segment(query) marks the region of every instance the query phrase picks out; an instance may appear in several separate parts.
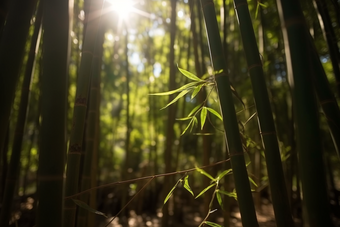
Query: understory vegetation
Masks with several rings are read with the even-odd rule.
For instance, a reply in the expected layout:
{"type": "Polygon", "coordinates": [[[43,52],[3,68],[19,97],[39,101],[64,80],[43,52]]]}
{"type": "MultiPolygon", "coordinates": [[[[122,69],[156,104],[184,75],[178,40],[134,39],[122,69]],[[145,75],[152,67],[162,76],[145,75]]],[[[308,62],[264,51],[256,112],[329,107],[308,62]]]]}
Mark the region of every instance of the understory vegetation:
{"type": "Polygon", "coordinates": [[[150,0],[0,0],[0,226],[39,227],[148,226],[172,226],[317,227],[340,226],[340,112],[339,108],[340,86],[340,1],[334,0],[150,0]]]}

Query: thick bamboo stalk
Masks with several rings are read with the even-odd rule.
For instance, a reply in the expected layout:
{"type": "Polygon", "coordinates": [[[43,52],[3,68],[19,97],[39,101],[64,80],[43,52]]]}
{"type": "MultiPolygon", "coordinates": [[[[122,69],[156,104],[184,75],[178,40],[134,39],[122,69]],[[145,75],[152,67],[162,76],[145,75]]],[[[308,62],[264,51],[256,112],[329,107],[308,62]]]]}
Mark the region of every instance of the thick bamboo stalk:
{"type": "Polygon", "coordinates": [[[289,204],[280,155],[280,152],[276,132],[265,79],[259,52],[249,12],[247,1],[243,0],[234,0],[235,8],[239,23],[240,30],[247,62],[253,90],[261,136],[263,141],[269,181],[276,221],[278,227],[294,226],[289,204]]]}
{"type": "Polygon", "coordinates": [[[232,94],[228,77],[228,72],[221,42],[216,16],[213,0],[201,0],[202,8],[205,20],[211,58],[213,62],[214,71],[224,70],[220,73],[216,73],[215,77],[220,103],[227,144],[234,176],[235,184],[242,221],[243,227],[254,227],[258,226],[256,215],[249,182],[244,157],[244,153],[240,136],[237,119],[233,102],[232,94]]]}
{"type": "Polygon", "coordinates": [[[287,38],[286,42],[289,43],[289,51],[288,55],[291,59],[291,63],[293,71],[293,78],[289,79],[293,94],[294,115],[297,135],[297,146],[299,158],[299,168],[301,179],[303,195],[303,200],[307,213],[309,225],[312,227],[323,226],[334,226],[330,217],[324,166],[322,147],[320,137],[318,113],[313,88],[313,79],[316,73],[314,69],[313,52],[311,49],[309,39],[310,39],[304,17],[299,2],[292,0],[278,0],[278,8],[281,15],[281,23],[284,23],[287,33],[287,38]]]}
{"type": "Polygon", "coordinates": [[[331,90],[327,76],[320,61],[320,59],[315,46],[311,37],[310,38],[310,46],[312,53],[313,65],[315,74],[313,74],[314,78],[313,79],[314,88],[318,97],[319,102],[326,117],[335,148],[339,158],[340,156],[340,151],[339,153],[340,145],[340,110],[337,102],[332,91],[331,90]]]}
{"type": "Polygon", "coordinates": [[[11,206],[13,199],[15,188],[18,182],[20,166],[20,161],[24,131],[29,98],[31,78],[32,78],[34,70],[34,65],[36,53],[36,47],[40,40],[40,33],[42,14],[42,4],[40,4],[36,17],[35,26],[33,34],[31,39],[31,43],[30,50],[26,66],[23,84],[22,83],[21,96],[19,110],[13,143],[12,150],[11,158],[7,174],[5,187],[4,198],[2,205],[0,220],[0,226],[4,226],[8,225],[10,216],[11,206]]]}
{"type": "MultiPolygon", "coordinates": [[[[92,0],[89,14],[86,20],[86,28],[83,46],[79,75],[77,83],[76,97],[73,115],[73,125],[71,133],[67,158],[67,163],[65,192],[65,196],[70,196],[78,192],[78,184],[81,155],[83,151],[82,147],[83,143],[83,137],[85,122],[87,108],[91,69],[94,49],[99,25],[99,21],[101,14],[102,1],[92,0]]],[[[64,222],[64,227],[75,227],[76,204],[70,199],[65,199],[64,213],[65,217],[64,222]]]]}
{"type": "Polygon", "coordinates": [[[33,10],[36,5],[37,0],[28,0],[26,1],[14,0],[9,2],[9,12],[6,20],[6,24],[2,33],[0,43],[0,63],[1,67],[0,74],[0,84],[3,86],[0,90],[0,104],[1,108],[0,115],[0,150],[4,149],[4,145],[7,131],[7,127],[3,127],[8,125],[12,103],[14,98],[15,91],[19,76],[19,71],[22,64],[23,55],[30,24],[30,20],[33,14],[33,10]]]}
{"type": "Polygon", "coordinates": [[[66,119],[67,83],[69,31],[69,7],[68,0],[56,0],[45,2],[43,6],[43,70],[41,90],[42,95],[41,100],[42,104],[41,115],[42,120],[41,125],[41,137],[39,159],[38,190],[38,205],[38,217],[37,226],[43,227],[46,226],[61,227],[63,222],[63,214],[62,210],[64,202],[63,197],[64,165],[64,159],[66,147],[66,119]]]}
{"type": "MultiPolygon", "coordinates": [[[[104,39],[103,38],[104,34],[101,28],[97,36],[97,40],[92,63],[92,68],[89,107],[87,116],[86,135],[86,146],[84,161],[83,166],[83,170],[81,184],[81,190],[83,191],[89,189],[91,184],[91,173],[93,172],[92,161],[96,151],[99,151],[96,148],[98,137],[98,124],[97,119],[99,116],[99,107],[98,109],[100,98],[100,76],[102,53],[103,48],[102,47],[104,39]]],[[[78,216],[77,226],[82,227],[87,226],[87,219],[89,214],[87,210],[83,209],[79,209],[78,216]]],[[[89,194],[84,194],[81,196],[81,200],[86,203],[89,203],[89,194]]]]}

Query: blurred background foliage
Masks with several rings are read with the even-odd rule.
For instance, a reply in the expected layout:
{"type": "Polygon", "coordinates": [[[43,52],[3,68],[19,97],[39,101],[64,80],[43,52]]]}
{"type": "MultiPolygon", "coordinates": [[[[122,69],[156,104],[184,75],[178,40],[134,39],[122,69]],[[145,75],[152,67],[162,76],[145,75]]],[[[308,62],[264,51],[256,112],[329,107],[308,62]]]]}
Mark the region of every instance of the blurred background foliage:
{"type": "MultiPolygon", "coordinates": [[[[179,71],[176,65],[193,73],[199,77],[214,72],[210,59],[204,22],[199,1],[183,0],[134,0],[128,8],[120,7],[128,1],[109,0],[102,3],[102,8],[97,14],[100,24],[96,38],[97,43],[102,41],[102,51],[100,58],[100,96],[98,107],[96,155],[92,159],[91,176],[93,180],[90,187],[94,187],[120,181],[159,174],[168,171],[172,172],[215,163],[228,158],[226,148],[223,124],[216,116],[209,114],[203,131],[198,125],[181,136],[187,125],[188,121],[176,121],[172,124],[173,136],[167,131],[169,118],[185,118],[192,109],[207,98],[205,105],[219,111],[218,95],[212,86],[191,100],[189,93],[172,106],[173,116],[166,110],[161,110],[169,101],[168,96],[153,96],[149,94],[169,91],[170,67],[176,67],[173,77],[175,89],[189,82],[179,71]],[[171,10],[175,10],[175,38],[171,47],[171,10]],[[169,57],[172,48],[174,52],[173,63],[169,57]],[[171,152],[170,159],[165,158],[165,152],[171,152]],[[170,140],[171,147],[167,149],[166,139],[170,140]],[[195,62],[195,52],[198,56],[199,66],[195,62]],[[177,8],[171,7],[173,1],[177,8]]],[[[301,197],[297,164],[292,101],[287,72],[284,45],[276,1],[272,0],[261,1],[247,0],[259,49],[274,118],[288,193],[293,216],[297,220],[303,220],[301,197]]],[[[230,81],[238,96],[233,96],[244,149],[248,172],[258,186],[253,194],[256,208],[261,211],[262,204],[270,201],[270,193],[261,137],[258,127],[254,99],[233,1],[228,0],[215,0],[215,7],[230,81]]],[[[35,210],[36,204],[26,198],[33,198],[36,202],[37,184],[37,173],[39,166],[41,111],[41,93],[43,52],[42,41],[38,41],[35,62],[30,88],[28,108],[22,140],[19,175],[11,208],[10,226],[33,226],[26,220],[35,218],[34,213],[26,217],[25,212],[35,210]],[[32,207],[23,206],[31,203],[32,207]]],[[[90,0],[75,0],[70,2],[69,59],[68,57],[66,130],[65,151],[72,130],[73,112],[81,61],[90,0]]],[[[32,16],[21,63],[8,125],[0,125],[7,130],[7,137],[1,150],[0,202],[4,197],[6,176],[12,151],[26,65],[29,54],[36,18],[36,11],[32,16]]],[[[312,37],[332,90],[339,102],[339,94],[325,34],[324,23],[313,1],[300,0],[309,31],[312,37]]],[[[339,158],[330,135],[326,118],[319,106],[321,138],[325,162],[330,202],[334,216],[339,215],[339,201],[340,179],[339,158]]],[[[174,184],[180,176],[160,177],[153,180],[125,210],[119,220],[122,225],[129,223],[123,218],[132,214],[127,211],[133,211],[139,215],[146,214],[162,217],[160,209],[168,190],[162,190],[164,182],[169,181],[174,184]]],[[[91,204],[93,208],[113,217],[146,182],[136,181],[119,186],[108,186],[93,190],[97,201],[91,204]]],[[[195,201],[180,188],[170,201],[169,214],[172,218],[169,224],[186,223],[195,224],[194,217],[203,217],[210,199],[208,194],[195,201]],[[188,221],[182,216],[191,212],[196,214],[188,221]]],[[[339,0],[326,1],[337,46],[335,51],[339,61],[340,30],[339,25],[339,0]]],[[[189,179],[193,191],[196,195],[210,183],[200,173],[192,172],[189,179]]],[[[0,32],[2,39],[7,14],[11,13],[8,0],[2,0],[0,4],[1,15],[0,32]]],[[[231,166],[228,162],[224,165],[217,165],[204,170],[213,176],[231,166]]],[[[234,190],[232,177],[227,176],[225,190],[234,190]]],[[[225,212],[231,212],[236,205],[236,201],[231,198],[225,212]]],[[[219,210],[212,218],[218,221],[223,212],[219,210]]],[[[151,226],[148,218],[143,216],[145,225],[151,226]]],[[[98,223],[104,223],[104,218],[97,217],[98,223]]],[[[49,2],[40,0],[40,4],[49,2]]],[[[86,147],[84,138],[83,151],[86,147]]],[[[82,154],[81,163],[85,160],[82,154]]],[[[81,166],[80,173],[84,171],[81,166]]]]}

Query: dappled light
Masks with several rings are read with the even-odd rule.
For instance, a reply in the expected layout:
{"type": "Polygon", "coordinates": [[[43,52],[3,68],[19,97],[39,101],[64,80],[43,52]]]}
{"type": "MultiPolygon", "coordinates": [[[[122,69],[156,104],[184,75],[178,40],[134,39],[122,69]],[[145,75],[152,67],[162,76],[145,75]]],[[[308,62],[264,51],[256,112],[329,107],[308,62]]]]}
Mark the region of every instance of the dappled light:
{"type": "Polygon", "coordinates": [[[30,1],[11,0],[11,4],[0,4],[0,100],[0,227],[7,227],[201,227],[205,226],[216,227],[331,227],[340,226],[340,82],[339,49],[340,41],[340,1],[315,0],[311,1],[277,0],[253,1],[235,0],[231,1],[191,0],[76,0],[30,1]]]}

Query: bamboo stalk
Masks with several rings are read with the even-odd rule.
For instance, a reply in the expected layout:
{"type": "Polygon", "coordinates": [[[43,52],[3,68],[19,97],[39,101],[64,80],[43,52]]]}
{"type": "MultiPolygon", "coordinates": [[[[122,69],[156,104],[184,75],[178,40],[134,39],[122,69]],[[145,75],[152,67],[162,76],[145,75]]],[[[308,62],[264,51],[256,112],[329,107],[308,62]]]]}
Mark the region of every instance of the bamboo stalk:
{"type": "Polygon", "coordinates": [[[31,43],[30,50],[26,66],[23,84],[22,84],[20,104],[19,109],[19,113],[17,119],[17,123],[13,142],[11,158],[7,174],[5,187],[4,198],[2,204],[1,214],[0,219],[0,226],[4,226],[8,225],[10,216],[11,207],[16,186],[18,182],[20,166],[20,161],[24,131],[27,111],[28,111],[28,105],[30,90],[30,85],[34,70],[34,64],[37,50],[36,49],[40,41],[40,33],[42,14],[42,4],[39,4],[38,11],[36,15],[35,28],[31,39],[31,43]]]}
{"type": "Polygon", "coordinates": [[[231,160],[231,164],[234,175],[235,184],[242,221],[243,227],[256,227],[258,225],[247,172],[245,164],[243,148],[240,136],[237,119],[233,102],[232,94],[228,77],[228,72],[221,42],[213,0],[201,0],[201,3],[205,21],[211,57],[213,63],[214,71],[224,70],[220,73],[216,73],[215,77],[220,103],[228,150],[231,160]]]}
{"type": "MultiPolygon", "coordinates": [[[[84,131],[89,89],[90,83],[90,78],[94,49],[99,25],[99,21],[101,14],[102,1],[92,0],[90,4],[90,11],[85,23],[86,29],[84,38],[82,54],[78,79],[77,83],[76,98],[74,106],[73,119],[73,126],[71,130],[71,133],[67,158],[67,164],[65,188],[65,196],[70,196],[78,192],[78,185],[81,155],[83,151],[82,144],[83,146],[83,135],[84,131]]],[[[66,199],[64,209],[64,227],[75,227],[76,204],[71,199],[66,199]]]]}
{"type": "Polygon", "coordinates": [[[41,137],[39,159],[38,188],[38,198],[39,202],[38,209],[38,217],[37,226],[46,226],[61,227],[63,222],[63,214],[62,210],[64,202],[63,198],[64,164],[64,160],[66,145],[66,117],[67,83],[69,32],[69,5],[67,0],[53,0],[43,5],[43,72],[41,86],[41,91],[42,95],[41,100],[42,104],[41,115],[42,120],[41,125],[41,137]]]}
{"type": "Polygon", "coordinates": [[[265,79],[259,52],[249,12],[247,1],[243,0],[234,0],[235,8],[238,18],[241,35],[243,43],[243,48],[245,52],[248,66],[248,71],[250,75],[253,91],[257,112],[259,126],[263,142],[268,174],[268,175],[276,221],[278,227],[294,226],[294,224],[291,213],[289,203],[285,182],[280,155],[280,152],[276,132],[265,79]]]}
{"type": "Polygon", "coordinates": [[[313,79],[316,73],[314,69],[313,53],[310,47],[309,39],[310,39],[304,17],[299,2],[292,0],[277,0],[278,6],[282,24],[286,27],[287,37],[286,43],[289,43],[288,55],[291,59],[291,63],[293,71],[293,78],[289,78],[289,80],[293,94],[294,115],[296,127],[297,142],[297,146],[299,158],[299,170],[301,179],[303,195],[303,201],[305,206],[309,224],[311,227],[324,226],[334,226],[330,217],[324,166],[322,147],[320,137],[318,113],[313,88],[313,79]]]}
{"type": "Polygon", "coordinates": [[[13,101],[16,87],[19,77],[19,71],[22,64],[23,55],[31,19],[37,0],[31,0],[23,1],[17,0],[13,0],[9,2],[9,10],[6,21],[6,24],[1,35],[0,46],[0,63],[1,67],[0,74],[0,84],[3,86],[0,90],[0,104],[1,108],[0,115],[0,150],[4,149],[4,145],[7,131],[7,126],[9,121],[11,108],[13,101]]]}

